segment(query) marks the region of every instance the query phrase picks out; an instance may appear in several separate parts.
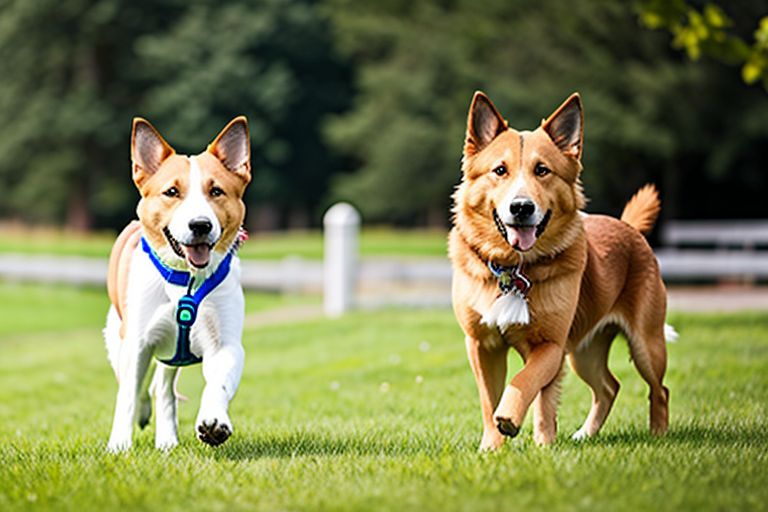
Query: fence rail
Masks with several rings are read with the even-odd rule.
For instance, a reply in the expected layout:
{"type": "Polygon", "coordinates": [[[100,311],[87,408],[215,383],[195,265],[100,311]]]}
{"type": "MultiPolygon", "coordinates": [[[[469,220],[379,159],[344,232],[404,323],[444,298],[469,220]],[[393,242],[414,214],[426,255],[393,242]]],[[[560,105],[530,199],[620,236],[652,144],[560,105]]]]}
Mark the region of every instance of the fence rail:
{"type": "Polygon", "coordinates": [[[757,247],[768,247],[768,221],[762,220],[740,220],[684,221],[671,220],[666,222],[662,231],[661,236],[664,245],[673,247],[694,246],[701,246],[721,248],[726,247],[736,247],[748,249],[753,249],[757,247]]]}
{"type": "MultiPolygon", "coordinates": [[[[768,280],[768,257],[762,252],[660,249],[656,251],[663,277],[670,282],[690,282],[696,280],[717,281],[721,280],[758,281],[768,280]]],[[[0,256],[0,278],[8,280],[87,285],[105,285],[108,261],[96,258],[39,256],[4,254],[0,256]]],[[[358,287],[367,290],[415,287],[427,287],[449,289],[451,276],[450,263],[445,259],[395,259],[373,258],[360,261],[358,287]]],[[[323,288],[323,262],[290,257],[279,261],[265,261],[245,260],[241,262],[243,286],[247,289],[279,292],[300,293],[306,292],[319,293],[323,288]]]]}
{"type": "MultiPolygon", "coordinates": [[[[247,289],[294,293],[325,293],[327,314],[334,316],[354,305],[364,303],[447,303],[450,296],[451,268],[447,258],[374,258],[358,259],[357,237],[359,218],[350,205],[336,205],[326,220],[326,253],[337,256],[326,262],[290,257],[277,261],[245,260],[241,262],[243,286],[247,289]]],[[[688,222],[672,221],[666,224],[661,238],[668,246],[656,251],[662,275],[667,282],[686,283],[697,281],[720,282],[768,282],[768,252],[758,248],[768,246],[768,221],[727,221],[688,222]]],[[[107,261],[103,259],[10,254],[0,254],[0,279],[87,285],[104,285],[107,273],[107,261]]]]}

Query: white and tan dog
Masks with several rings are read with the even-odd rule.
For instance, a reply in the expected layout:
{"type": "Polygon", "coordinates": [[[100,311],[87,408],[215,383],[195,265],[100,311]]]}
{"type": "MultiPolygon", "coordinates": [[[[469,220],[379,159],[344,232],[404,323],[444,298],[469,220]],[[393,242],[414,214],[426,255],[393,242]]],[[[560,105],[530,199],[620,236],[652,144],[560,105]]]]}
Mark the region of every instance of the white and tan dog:
{"type": "Polygon", "coordinates": [[[238,117],[229,123],[203,153],[193,156],[177,155],[173,149],[147,121],[136,117],[133,123],[131,151],[134,183],[142,196],[137,208],[139,220],[131,222],[116,239],[109,262],[108,291],[112,303],[104,332],[109,358],[119,384],[113,426],[107,449],[115,453],[131,447],[134,419],[144,428],[151,414],[151,394],[156,399],[156,448],[168,450],[178,444],[175,381],[179,367],[201,361],[205,384],[196,424],[197,438],[211,445],[222,444],[234,432],[227,408],[238,387],[243,367],[244,353],[241,341],[244,312],[239,263],[235,252],[241,241],[241,227],[245,212],[242,196],[251,177],[249,133],[246,118],[238,117]],[[147,374],[153,357],[169,363],[158,362],[151,383],[147,374]]]}

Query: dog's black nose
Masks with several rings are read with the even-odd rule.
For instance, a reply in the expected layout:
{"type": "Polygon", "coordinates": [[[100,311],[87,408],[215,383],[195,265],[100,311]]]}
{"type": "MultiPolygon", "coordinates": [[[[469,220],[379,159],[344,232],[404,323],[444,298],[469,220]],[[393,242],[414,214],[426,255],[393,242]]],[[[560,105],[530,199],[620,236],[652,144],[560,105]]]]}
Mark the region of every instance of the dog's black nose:
{"type": "Polygon", "coordinates": [[[536,207],[532,200],[524,198],[513,199],[510,205],[510,211],[513,216],[518,220],[527,218],[531,216],[535,211],[536,207]]]}
{"type": "Polygon", "coordinates": [[[208,218],[204,217],[199,217],[192,219],[189,223],[189,227],[192,232],[194,236],[201,236],[206,235],[210,233],[212,229],[212,223],[208,218]]]}

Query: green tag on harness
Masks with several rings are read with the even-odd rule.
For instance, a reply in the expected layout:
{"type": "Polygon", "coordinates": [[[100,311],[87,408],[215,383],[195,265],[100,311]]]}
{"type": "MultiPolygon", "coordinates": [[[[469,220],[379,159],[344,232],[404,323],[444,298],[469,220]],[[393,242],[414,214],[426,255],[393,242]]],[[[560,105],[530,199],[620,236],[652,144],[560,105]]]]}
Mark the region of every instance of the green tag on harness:
{"type": "Polygon", "coordinates": [[[200,357],[195,356],[191,351],[190,344],[190,334],[191,328],[196,319],[198,305],[195,299],[189,295],[184,295],[179,301],[177,306],[176,317],[178,328],[176,351],[172,358],[166,360],[160,359],[161,362],[170,366],[186,366],[198,363],[202,361],[200,357]]]}

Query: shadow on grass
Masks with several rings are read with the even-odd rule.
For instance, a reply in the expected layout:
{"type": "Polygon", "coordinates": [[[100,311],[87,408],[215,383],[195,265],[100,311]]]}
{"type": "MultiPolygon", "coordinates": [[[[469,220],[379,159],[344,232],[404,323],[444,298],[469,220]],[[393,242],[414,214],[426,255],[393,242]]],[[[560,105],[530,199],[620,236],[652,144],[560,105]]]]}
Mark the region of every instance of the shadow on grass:
{"type": "Polygon", "coordinates": [[[755,425],[737,425],[731,426],[715,425],[707,427],[693,424],[676,427],[672,426],[665,436],[657,437],[650,434],[647,430],[633,429],[607,434],[600,434],[589,444],[613,446],[624,445],[629,446],[641,444],[658,442],[663,444],[678,445],[711,446],[725,446],[729,447],[746,446],[768,446],[768,430],[765,426],[755,425]]]}
{"type": "Polygon", "coordinates": [[[231,444],[225,445],[213,452],[214,458],[232,460],[248,460],[264,458],[290,458],[312,456],[379,456],[392,457],[422,454],[431,455],[447,452],[474,452],[474,440],[458,439],[437,439],[419,435],[394,435],[390,432],[371,432],[342,436],[329,433],[303,432],[291,432],[286,434],[259,436],[257,438],[234,440],[231,444]]]}
{"type": "MultiPolygon", "coordinates": [[[[433,456],[448,453],[472,455],[477,453],[475,436],[447,438],[430,436],[426,434],[394,434],[390,432],[371,432],[344,436],[332,433],[297,431],[275,435],[258,435],[253,438],[236,440],[209,453],[216,459],[239,461],[267,458],[277,458],[359,456],[373,456],[394,457],[420,455],[433,456]]],[[[700,425],[687,425],[671,428],[667,435],[660,437],[653,436],[646,430],[639,428],[604,434],[585,442],[576,442],[561,440],[557,443],[561,448],[577,450],[585,446],[598,447],[666,446],[715,447],[768,447],[768,431],[759,425],[705,427],[700,425]]],[[[530,439],[518,439],[505,448],[517,452],[536,449],[530,439]]]]}

